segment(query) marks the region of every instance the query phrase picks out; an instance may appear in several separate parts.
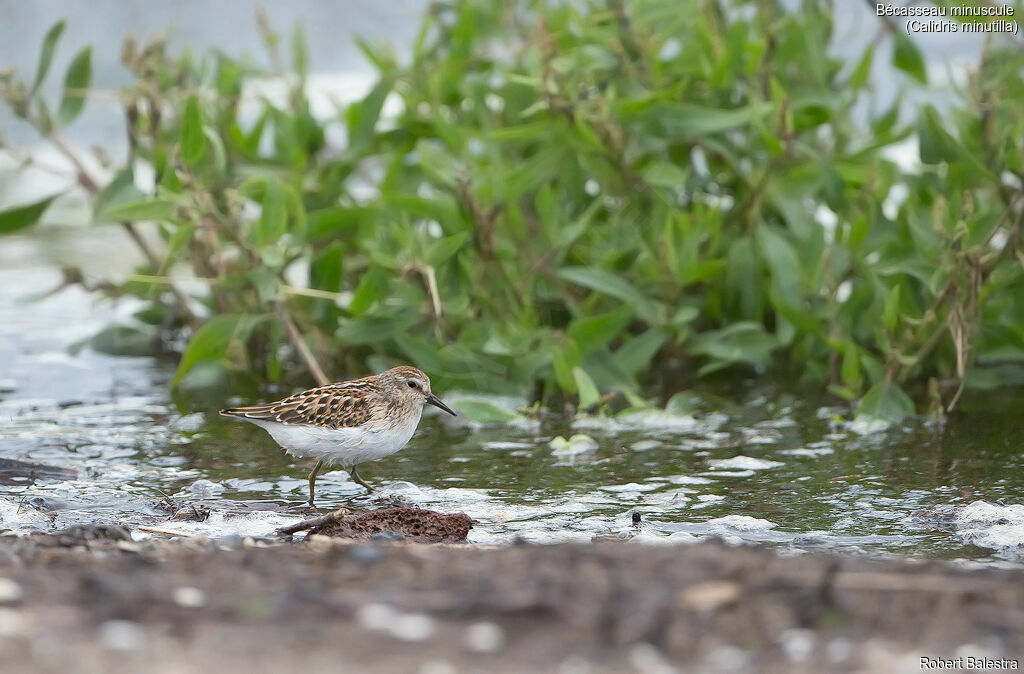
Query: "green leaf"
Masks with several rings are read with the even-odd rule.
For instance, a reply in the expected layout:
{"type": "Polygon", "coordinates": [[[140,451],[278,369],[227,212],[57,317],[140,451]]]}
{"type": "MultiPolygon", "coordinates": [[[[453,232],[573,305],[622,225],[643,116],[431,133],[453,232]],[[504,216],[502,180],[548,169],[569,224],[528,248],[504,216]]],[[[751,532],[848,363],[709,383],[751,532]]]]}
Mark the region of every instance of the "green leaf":
{"type": "Polygon", "coordinates": [[[110,325],[85,341],[92,349],[100,353],[121,356],[150,356],[159,352],[160,342],[158,331],[150,326],[140,327],[121,325],[110,325]]]}
{"type": "Polygon", "coordinates": [[[111,179],[95,198],[93,206],[93,219],[97,221],[106,219],[105,214],[106,210],[114,206],[147,199],[147,195],[135,186],[133,170],[129,167],[121,170],[111,179]]]}
{"type": "Polygon", "coordinates": [[[363,314],[378,301],[382,300],[387,296],[390,274],[388,270],[379,265],[374,265],[364,274],[357,286],[348,309],[353,316],[359,316],[363,314]]]}
{"type": "Polygon", "coordinates": [[[579,407],[583,409],[588,409],[597,403],[600,399],[600,395],[598,390],[592,379],[583,368],[577,366],[572,370],[579,398],[579,407]]]}
{"type": "Polygon", "coordinates": [[[857,408],[857,416],[869,419],[879,419],[894,423],[900,421],[904,418],[915,413],[914,404],[897,383],[884,379],[876,383],[865,395],[857,408]]]}
{"type": "Polygon", "coordinates": [[[212,164],[218,173],[223,173],[227,167],[227,155],[225,146],[220,136],[214,128],[208,125],[203,125],[203,134],[207,142],[213,153],[212,164]]]}
{"type": "Polygon", "coordinates": [[[37,223],[43,213],[59,194],[55,194],[34,203],[9,209],[0,213],[0,235],[7,234],[29,227],[37,223]]]}
{"type": "Polygon", "coordinates": [[[725,273],[725,289],[729,304],[730,312],[734,317],[755,318],[759,316],[761,295],[759,289],[756,259],[751,238],[736,238],[729,248],[725,273]]]}
{"type": "Polygon", "coordinates": [[[91,47],[86,47],[81,50],[72,61],[65,76],[64,89],[58,112],[58,120],[61,126],[65,126],[73,121],[81,112],[85,104],[91,82],[92,73],[91,58],[91,47]]]}
{"type": "Polygon", "coordinates": [[[356,319],[340,321],[336,334],[343,345],[379,344],[407,331],[414,320],[406,316],[362,316],[356,319]]]}
{"type": "Polygon", "coordinates": [[[908,74],[922,84],[927,84],[927,77],[925,64],[921,54],[915,43],[908,37],[901,34],[894,34],[894,41],[892,57],[892,65],[908,74]]]}
{"type": "Polygon", "coordinates": [[[648,184],[658,187],[663,187],[669,189],[675,189],[684,186],[687,180],[687,172],[682,169],[675,164],[666,161],[656,160],[647,165],[642,172],[642,176],[648,184]]]}
{"type": "Polygon", "coordinates": [[[945,129],[936,109],[930,105],[925,105],[921,111],[918,127],[918,136],[919,152],[922,163],[931,164],[954,161],[962,154],[961,146],[945,129]]]}
{"type": "MultiPolygon", "coordinates": [[[[764,225],[756,229],[755,237],[763,257],[767,261],[773,284],[772,289],[782,301],[791,307],[800,307],[802,302],[799,273],[801,269],[800,261],[795,249],[785,237],[771,226],[764,225]]],[[[787,344],[795,337],[795,329],[792,323],[780,315],[778,318],[776,334],[783,343],[787,344]]]]}
{"type": "Polygon", "coordinates": [[[200,327],[190,341],[183,355],[177,371],[171,383],[172,387],[176,387],[183,377],[198,363],[206,361],[214,361],[224,364],[230,364],[229,356],[233,348],[244,348],[244,343],[248,338],[253,328],[261,319],[249,315],[233,314],[226,314],[213,317],[200,327]]]}
{"type": "Polygon", "coordinates": [[[287,230],[286,197],[285,190],[277,180],[271,179],[266,182],[262,202],[262,207],[260,217],[253,230],[253,241],[258,246],[275,245],[287,230]]]}
{"type": "Polygon", "coordinates": [[[701,397],[690,391],[682,391],[673,395],[667,402],[665,408],[666,412],[675,415],[686,415],[691,414],[701,402],[701,397]]]}
{"type": "Polygon", "coordinates": [[[694,354],[712,358],[711,369],[702,369],[702,374],[724,366],[736,363],[746,363],[752,366],[764,368],[769,365],[772,352],[780,346],[779,340],[765,331],[759,323],[748,321],[740,321],[721,329],[703,333],[693,340],[692,350],[694,354]]]}
{"type": "Polygon", "coordinates": [[[187,100],[182,118],[179,141],[182,160],[191,167],[196,166],[202,159],[205,151],[206,139],[203,128],[203,117],[197,97],[193,94],[187,100]]]}
{"type": "Polygon", "coordinates": [[[335,292],[341,291],[344,265],[344,248],[339,241],[334,241],[315,257],[310,267],[310,287],[335,292]]]}
{"type": "Polygon", "coordinates": [[[291,43],[292,56],[293,66],[297,74],[303,79],[307,76],[309,62],[308,45],[304,25],[300,22],[296,22],[293,29],[291,43]]]}
{"type": "Polygon", "coordinates": [[[357,36],[354,39],[356,45],[363,54],[382,74],[391,72],[395,68],[394,57],[390,52],[387,43],[378,40],[372,42],[357,36]]]}
{"type": "Polygon", "coordinates": [[[873,56],[875,49],[874,45],[869,45],[865,50],[855,69],[851,75],[849,85],[854,91],[858,91],[864,87],[870,74],[873,61],[873,56]]]}
{"type": "Polygon", "coordinates": [[[453,235],[441,238],[433,242],[427,250],[425,256],[425,261],[432,266],[436,268],[444,264],[468,242],[471,236],[469,232],[463,232],[453,235]]]}
{"type": "Polygon", "coordinates": [[[395,343],[402,352],[409,358],[409,362],[426,371],[439,372],[445,369],[442,361],[438,356],[438,351],[436,345],[430,343],[411,334],[397,334],[394,339],[395,343]]]}
{"type": "Polygon", "coordinates": [[[573,369],[579,365],[581,360],[579,350],[571,340],[564,340],[552,349],[551,358],[555,373],[555,378],[559,387],[569,393],[576,393],[576,383],[573,374],[573,369]]]}
{"type": "Polygon", "coordinates": [[[635,376],[639,372],[650,367],[655,356],[669,337],[669,331],[658,328],[651,328],[640,335],[631,339],[625,343],[612,355],[617,366],[623,371],[631,376],[635,376]]]}
{"type": "Polygon", "coordinates": [[[517,413],[504,409],[484,400],[466,399],[452,403],[452,407],[459,413],[478,423],[486,425],[503,425],[520,417],[517,413]]]}
{"type": "Polygon", "coordinates": [[[582,354],[587,354],[607,346],[629,323],[633,315],[633,311],[631,306],[624,304],[616,310],[598,315],[581,317],[572,321],[568,327],[567,332],[570,337],[576,344],[582,354]]]}
{"type": "Polygon", "coordinates": [[[627,101],[622,103],[622,113],[628,118],[633,118],[648,125],[654,131],[670,137],[700,137],[719,133],[750,124],[757,118],[770,113],[773,107],[771,103],[763,102],[754,102],[744,108],[730,109],[713,108],[681,103],[649,103],[645,101],[627,101]]]}
{"type": "Polygon", "coordinates": [[[102,215],[107,219],[114,222],[153,220],[167,220],[173,215],[175,204],[171,201],[161,198],[156,198],[114,205],[105,209],[102,215]]]}
{"type": "Polygon", "coordinates": [[[44,38],[40,53],[34,81],[29,96],[34,96],[45,79],[51,66],[54,53],[57,43],[62,34],[66,24],[65,20],[60,20],[51,27],[44,38]]]}
{"type": "Polygon", "coordinates": [[[793,305],[798,305],[802,298],[800,286],[799,274],[801,267],[800,260],[795,248],[781,233],[772,227],[766,225],[757,228],[755,235],[761,253],[768,264],[775,287],[783,298],[793,305]]]}
{"type": "Polygon", "coordinates": [[[680,328],[695,320],[700,314],[700,310],[696,307],[682,304],[672,316],[669,321],[671,325],[680,328]]]}
{"type": "Polygon", "coordinates": [[[347,153],[351,156],[357,156],[369,147],[383,104],[393,85],[390,79],[382,79],[369,93],[363,100],[351,104],[346,111],[346,118],[348,129],[348,144],[347,153]]]}
{"type": "Polygon", "coordinates": [[[632,304],[639,316],[650,323],[659,323],[663,321],[663,308],[620,277],[606,270],[594,267],[567,267],[559,270],[558,275],[564,279],[632,304]]]}

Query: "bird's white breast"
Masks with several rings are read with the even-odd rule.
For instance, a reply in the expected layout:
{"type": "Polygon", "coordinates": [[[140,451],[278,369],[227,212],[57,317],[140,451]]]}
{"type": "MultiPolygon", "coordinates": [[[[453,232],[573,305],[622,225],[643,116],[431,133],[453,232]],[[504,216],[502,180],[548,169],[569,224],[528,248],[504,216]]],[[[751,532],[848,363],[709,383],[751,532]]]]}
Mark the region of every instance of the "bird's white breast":
{"type": "Polygon", "coordinates": [[[263,420],[245,419],[268,431],[275,441],[290,454],[302,458],[313,458],[329,464],[353,465],[386,457],[402,449],[411,438],[421,417],[422,409],[418,407],[413,413],[404,417],[396,424],[383,426],[370,423],[357,427],[336,429],[304,424],[288,424],[263,420]]]}

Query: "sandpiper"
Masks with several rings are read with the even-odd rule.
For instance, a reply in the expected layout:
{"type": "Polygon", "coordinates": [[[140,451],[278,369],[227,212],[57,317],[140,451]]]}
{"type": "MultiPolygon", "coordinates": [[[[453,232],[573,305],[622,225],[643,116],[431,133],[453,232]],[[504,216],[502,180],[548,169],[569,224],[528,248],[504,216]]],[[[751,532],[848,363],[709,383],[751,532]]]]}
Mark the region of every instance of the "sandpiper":
{"type": "Polygon", "coordinates": [[[241,419],[264,428],[286,452],[297,457],[318,460],[309,475],[309,504],[313,506],[316,475],[325,464],[345,466],[354,481],[372,492],[373,488],[360,477],[356,468],[361,463],[380,459],[396,453],[408,443],[420,420],[424,404],[429,403],[454,416],[455,412],[432,393],[429,378],[417,368],[401,365],[374,376],[326,385],[300,392],[278,401],[260,405],[221,410],[220,414],[241,419]]]}

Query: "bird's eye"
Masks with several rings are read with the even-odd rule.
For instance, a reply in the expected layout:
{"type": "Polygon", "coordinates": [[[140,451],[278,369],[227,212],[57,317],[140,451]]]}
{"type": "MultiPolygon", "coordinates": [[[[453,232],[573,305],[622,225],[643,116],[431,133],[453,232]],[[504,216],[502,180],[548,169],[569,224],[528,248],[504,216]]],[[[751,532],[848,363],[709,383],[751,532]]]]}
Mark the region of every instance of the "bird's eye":
{"type": "Polygon", "coordinates": [[[417,388],[418,386],[416,382],[411,380],[409,381],[408,382],[408,386],[411,388],[417,388]]]}

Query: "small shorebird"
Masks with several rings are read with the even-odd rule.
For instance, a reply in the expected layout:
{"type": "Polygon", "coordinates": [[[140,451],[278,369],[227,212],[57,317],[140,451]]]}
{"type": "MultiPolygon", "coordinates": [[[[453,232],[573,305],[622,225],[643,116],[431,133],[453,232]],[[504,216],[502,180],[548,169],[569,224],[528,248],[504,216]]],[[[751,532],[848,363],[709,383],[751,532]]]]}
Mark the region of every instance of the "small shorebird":
{"type": "Polygon", "coordinates": [[[432,393],[429,379],[420,369],[401,365],[374,376],[331,384],[307,390],[278,401],[260,405],[221,410],[220,414],[241,419],[265,429],[284,450],[295,457],[317,459],[309,477],[309,503],[313,506],[316,475],[324,465],[345,465],[354,481],[371,491],[372,487],[360,477],[356,469],[358,464],[387,457],[401,450],[409,441],[420,420],[424,404],[431,404],[454,416],[455,412],[432,393]]]}

